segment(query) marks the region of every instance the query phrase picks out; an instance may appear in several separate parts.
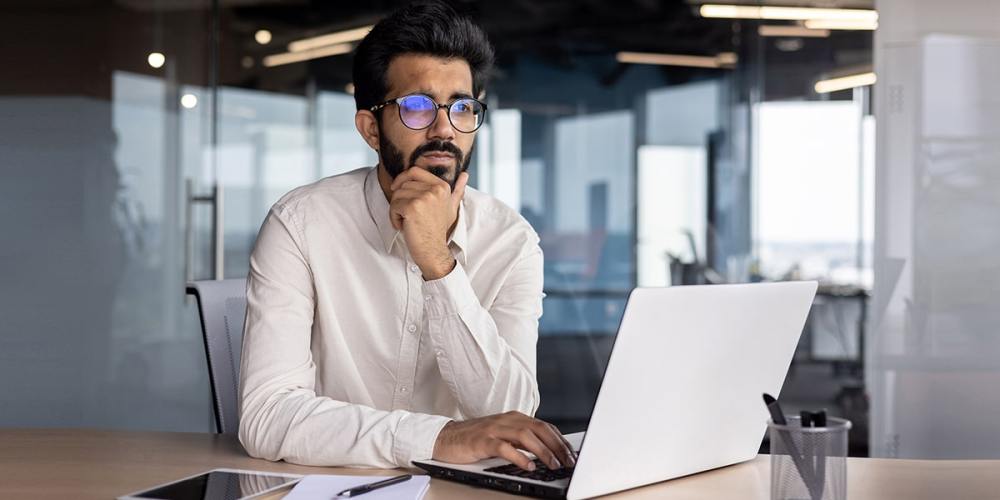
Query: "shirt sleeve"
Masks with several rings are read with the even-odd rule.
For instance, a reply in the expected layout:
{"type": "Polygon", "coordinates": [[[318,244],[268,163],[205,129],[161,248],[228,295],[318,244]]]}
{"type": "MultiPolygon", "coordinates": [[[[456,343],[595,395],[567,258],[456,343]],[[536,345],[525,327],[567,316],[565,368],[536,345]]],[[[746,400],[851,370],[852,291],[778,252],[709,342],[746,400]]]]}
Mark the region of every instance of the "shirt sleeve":
{"type": "Polygon", "coordinates": [[[316,466],[411,467],[411,460],[431,459],[438,434],[449,418],[400,410],[384,411],[315,394],[316,369],[310,347],[315,302],[311,271],[302,245],[303,237],[294,213],[276,205],[265,220],[252,253],[247,286],[247,310],[240,373],[240,414],[239,439],[249,454],[254,457],[316,466]]]}
{"type": "Polygon", "coordinates": [[[473,418],[515,410],[533,416],[540,401],[536,377],[536,348],[539,320],[542,314],[543,256],[540,248],[535,245],[513,265],[496,298],[487,310],[481,305],[464,269],[459,262],[445,278],[424,282],[425,304],[429,334],[442,376],[458,402],[463,415],[473,418]]]}

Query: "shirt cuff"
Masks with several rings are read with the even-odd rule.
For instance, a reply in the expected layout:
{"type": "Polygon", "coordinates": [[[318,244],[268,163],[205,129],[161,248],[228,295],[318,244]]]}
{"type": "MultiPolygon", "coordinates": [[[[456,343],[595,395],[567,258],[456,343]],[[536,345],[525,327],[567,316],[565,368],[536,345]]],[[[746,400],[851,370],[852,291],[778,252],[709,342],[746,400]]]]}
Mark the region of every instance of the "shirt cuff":
{"type": "Polygon", "coordinates": [[[455,315],[466,307],[477,300],[477,296],[464,269],[457,261],[455,266],[451,272],[442,278],[424,282],[423,287],[425,298],[424,306],[428,319],[432,319],[455,315]]]}
{"type": "Polygon", "coordinates": [[[398,423],[393,442],[393,456],[397,466],[413,468],[412,460],[427,460],[433,457],[434,446],[441,429],[453,419],[442,416],[417,413],[409,413],[398,423]]]}

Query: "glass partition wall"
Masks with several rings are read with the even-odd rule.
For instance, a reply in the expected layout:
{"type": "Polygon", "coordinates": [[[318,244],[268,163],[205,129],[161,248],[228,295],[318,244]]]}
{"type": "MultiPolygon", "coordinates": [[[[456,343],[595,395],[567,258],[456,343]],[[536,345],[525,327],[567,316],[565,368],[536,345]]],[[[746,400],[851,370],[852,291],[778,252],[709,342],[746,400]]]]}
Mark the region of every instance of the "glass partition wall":
{"type": "MultiPolygon", "coordinates": [[[[212,421],[204,353],[195,308],[183,295],[185,280],[244,277],[257,230],[272,202],[295,186],[377,162],[354,128],[349,51],[294,52],[292,43],[369,26],[402,1],[376,4],[192,1],[111,1],[86,4],[15,2],[1,16],[4,57],[11,56],[18,76],[0,79],[4,223],[0,376],[11,382],[0,388],[0,425],[109,427],[210,431],[212,421]]],[[[815,307],[788,386],[795,395],[795,374],[812,373],[799,391],[803,405],[812,405],[816,379],[827,385],[820,399],[829,402],[842,390],[840,376],[851,377],[862,346],[853,340],[870,272],[866,230],[868,91],[817,94],[811,87],[818,78],[868,50],[857,33],[815,38],[761,36],[759,21],[701,18],[696,3],[479,2],[459,5],[486,28],[497,50],[497,64],[487,96],[489,119],[478,133],[470,184],[515,208],[538,231],[545,254],[545,301],[538,346],[538,375],[542,400],[538,415],[571,432],[585,427],[628,293],[634,287],[817,277],[830,286],[815,307]]]]}
{"type": "Polygon", "coordinates": [[[193,0],[180,7],[171,2],[6,2],[0,9],[0,57],[5,67],[0,83],[0,226],[2,233],[0,268],[0,426],[101,427],[173,430],[209,430],[212,421],[204,350],[196,315],[184,299],[185,267],[205,265],[185,261],[185,179],[202,179],[206,152],[212,143],[212,93],[198,90],[213,87],[214,6],[208,1],[193,0]]]}

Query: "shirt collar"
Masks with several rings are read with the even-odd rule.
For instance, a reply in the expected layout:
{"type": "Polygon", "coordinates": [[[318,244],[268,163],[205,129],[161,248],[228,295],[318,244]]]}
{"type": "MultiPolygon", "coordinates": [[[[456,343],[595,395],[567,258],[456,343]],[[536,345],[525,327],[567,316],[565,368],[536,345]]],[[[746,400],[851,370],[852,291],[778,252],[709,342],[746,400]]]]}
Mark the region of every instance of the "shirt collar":
{"type": "MultiPolygon", "coordinates": [[[[367,175],[365,182],[365,199],[377,230],[383,243],[386,253],[391,253],[394,245],[403,237],[392,225],[389,218],[389,205],[379,184],[376,165],[367,175]]],[[[466,266],[466,255],[468,236],[467,219],[464,199],[460,205],[456,225],[449,239],[449,245],[454,245],[458,251],[457,259],[466,266]]]]}
{"type": "MultiPolygon", "coordinates": [[[[465,200],[463,199],[459,207],[457,221],[448,243],[457,247],[458,253],[456,258],[464,267],[467,266],[466,256],[468,235],[467,219],[465,205],[465,200]]],[[[469,193],[467,188],[466,193],[469,193]]]]}
{"type": "Polygon", "coordinates": [[[370,170],[365,179],[365,199],[370,213],[377,230],[383,243],[386,253],[390,253],[397,237],[400,237],[399,233],[392,225],[389,218],[389,206],[384,194],[380,186],[377,174],[377,166],[370,170]]]}

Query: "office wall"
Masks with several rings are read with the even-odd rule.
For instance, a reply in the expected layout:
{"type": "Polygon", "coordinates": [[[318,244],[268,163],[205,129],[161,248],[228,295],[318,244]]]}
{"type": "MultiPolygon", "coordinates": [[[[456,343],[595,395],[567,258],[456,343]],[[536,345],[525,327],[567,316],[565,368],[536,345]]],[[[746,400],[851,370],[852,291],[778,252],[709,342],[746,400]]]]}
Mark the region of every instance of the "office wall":
{"type": "Polygon", "coordinates": [[[871,452],[873,456],[916,458],[1000,458],[1000,433],[996,432],[1000,414],[1000,293],[1000,114],[1000,6],[994,0],[877,0],[880,21],[875,50],[877,82],[876,116],[878,121],[877,152],[874,308],[868,337],[867,376],[872,404],[871,452]]]}

